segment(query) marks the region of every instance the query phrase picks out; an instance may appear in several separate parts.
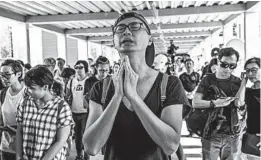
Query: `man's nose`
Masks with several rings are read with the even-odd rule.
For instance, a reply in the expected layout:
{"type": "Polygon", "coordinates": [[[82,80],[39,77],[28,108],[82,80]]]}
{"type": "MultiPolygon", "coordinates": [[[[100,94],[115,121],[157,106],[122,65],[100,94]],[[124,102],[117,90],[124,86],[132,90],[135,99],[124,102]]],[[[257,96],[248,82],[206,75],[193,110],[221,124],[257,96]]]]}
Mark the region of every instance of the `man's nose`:
{"type": "Polygon", "coordinates": [[[132,33],[127,26],[125,30],[123,33],[123,35],[131,35],[132,33]]]}

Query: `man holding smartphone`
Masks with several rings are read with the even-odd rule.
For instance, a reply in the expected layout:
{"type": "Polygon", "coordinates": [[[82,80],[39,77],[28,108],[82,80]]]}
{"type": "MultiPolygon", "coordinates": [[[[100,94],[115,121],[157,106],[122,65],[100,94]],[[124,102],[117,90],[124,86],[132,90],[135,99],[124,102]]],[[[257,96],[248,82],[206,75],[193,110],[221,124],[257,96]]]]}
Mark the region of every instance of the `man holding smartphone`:
{"type": "Polygon", "coordinates": [[[240,142],[240,135],[242,130],[244,118],[237,116],[241,113],[241,110],[245,110],[245,108],[239,108],[235,105],[234,100],[236,99],[236,95],[239,89],[241,81],[238,77],[231,74],[237,66],[237,63],[239,59],[239,53],[232,48],[224,48],[220,50],[218,58],[218,66],[216,74],[211,74],[204,77],[199,85],[197,90],[194,96],[193,103],[193,107],[198,108],[214,108],[223,107],[223,114],[224,120],[219,128],[215,133],[211,134],[211,138],[202,138],[203,160],[216,160],[220,155],[220,159],[237,159],[238,146],[240,142]],[[227,95],[228,97],[209,100],[204,100],[205,94],[207,90],[210,85],[215,85],[227,95]]]}

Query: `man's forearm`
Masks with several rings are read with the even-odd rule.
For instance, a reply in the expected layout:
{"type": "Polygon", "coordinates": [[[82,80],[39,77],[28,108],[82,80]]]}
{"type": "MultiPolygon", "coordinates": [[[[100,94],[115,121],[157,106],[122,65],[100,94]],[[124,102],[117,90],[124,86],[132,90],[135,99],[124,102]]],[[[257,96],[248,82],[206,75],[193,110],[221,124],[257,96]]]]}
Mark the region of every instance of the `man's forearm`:
{"type": "Polygon", "coordinates": [[[22,126],[18,124],[16,134],[16,160],[21,160],[22,158],[22,126]]]}

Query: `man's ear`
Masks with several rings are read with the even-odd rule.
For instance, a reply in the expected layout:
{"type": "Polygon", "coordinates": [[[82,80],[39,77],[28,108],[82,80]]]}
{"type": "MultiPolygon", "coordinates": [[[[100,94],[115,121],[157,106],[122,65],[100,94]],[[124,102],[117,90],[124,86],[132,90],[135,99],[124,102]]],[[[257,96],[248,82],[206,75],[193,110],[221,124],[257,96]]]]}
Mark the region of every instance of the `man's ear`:
{"type": "Polygon", "coordinates": [[[44,90],[48,90],[48,85],[44,85],[43,88],[44,90]]]}

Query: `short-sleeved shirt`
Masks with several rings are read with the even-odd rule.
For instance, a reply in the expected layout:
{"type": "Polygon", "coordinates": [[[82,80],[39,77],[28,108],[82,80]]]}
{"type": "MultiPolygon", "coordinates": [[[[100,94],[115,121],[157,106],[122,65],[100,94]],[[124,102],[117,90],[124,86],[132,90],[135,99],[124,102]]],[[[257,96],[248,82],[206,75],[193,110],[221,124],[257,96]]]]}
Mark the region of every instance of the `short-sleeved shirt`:
{"type": "MultiPolygon", "coordinates": [[[[123,102],[120,103],[119,109],[114,122],[113,127],[106,145],[105,160],[165,160],[169,160],[169,156],[165,154],[161,148],[153,141],[145,129],[141,122],[136,113],[129,110],[125,107],[123,102]]],[[[166,97],[163,107],[178,104],[182,104],[189,105],[188,101],[181,83],[177,77],[173,76],[169,76],[169,79],[167,84],[166,97]]],[[[145,97],[144,102],[155,115],[160,118],[162,109],[160,98],[161,94],[160,89],[163,73],[159,73],[154,83],[147,96],[145,97]]],[[[103,81],[98,81],[93,87],[91,91],[89,96],[90,100],[102,105],[101,101],[102,95],[102,86],[103,81]]],[[[105,103],[105,109],[114,94],[114,87],[112,82],[110,85],[105,103]]]]}
{"type": "MultiPolygon", "coordinates": [[[[241,80],[237,77],[233,75],[232,75],[227,79],[218,79],[215,74],[210,74],[203,77],[198,87],[196,92],[198,93],[202,93],[203,95],[203,100],[205,95],[204,95],[207,91],[209,86],[211,85],[215,85],[219,88],[224,91],[225,94],[229,97],[235,97],[235,96],[239,89],[240,88],[241,80]]],[[[218,133],[223,134],[231,134],[231,113],[231,109],[228,107],[224,107],[223,114],[226,118],[226,120],[222,123],[221,127],[218,131],[218,133]]],[[[235,102],[230,102],[233,103],[235,102]]]]}
{"type": "Polygon", "coordinates": [[[247,106],[247,133],[253,134],[260,133],[260,91],[261,91],[260,89],[256,89],[248,88],[246,89],[245,98],[245,102],[247,106]]]}
{"type": "MultiPolygon", "coordinates": [[[[20,91],[20,92],[15,95],[11,95],[10,92],[10,87],[9,87],[6,92],[5,98],[3,104],[1,104],[1,114],[3,118],[3,121],[4,125],[14,126],[17,125],[16,118],[17,107],[22,100],[23,99],[25,87],[23,87],[20,91]]],[[[1,144],[0,149],[5,152],[14,153],[16,152],[15,148],[16,144],[16,135],[9,132],[3,131],[1,139],[1,144]]]]}
{"type": "Polygon", "coordinates": [[[190,73],[192,74],[187,74],[187,72],[185,72],[179,76],[180,79],[182,83],[184,88],[187,92],[191,92],[195,89],[199,82],[200,78],[200,77],[199,73],[195,72],[190,73]]]}
{"type": "MultiPolygon", "coordinates": [[[[73,123],[71,110],[67,103],[64,101],[62,107],[59,112],[58,106],[62,100],[60,97],[56,97],[55,99],[48,102],[46,104],[43,108],[37,108],[32,98],[25,98],[20,104],[17,111],[17,123],[22,125],[22,152],[23,160],[37,160],[42,159],[44,155],[56,140],[56,135],[59,128],[65,127],[70,125],[73,123]]],[[[53,160],[66,160],[66,155],[67,149],[68,147],[66,142],[63,148],[57,153],[53,160]]]]}
{"type": "MultiPolygon", "coordinates": [[[[85,82],[87,78],[87,76],[84,80],[80,81],[77,80],[77,78],[73,79],[72,82],[72,91],[71,89],[73,97],[72,102],[72,112],[75,113],[87,113],[87,108],[84,108],[84,94],[85,82]]],[[[71,86],[67,86],[68,88],[71,86]]]]}

